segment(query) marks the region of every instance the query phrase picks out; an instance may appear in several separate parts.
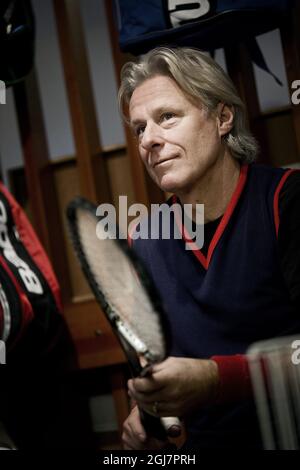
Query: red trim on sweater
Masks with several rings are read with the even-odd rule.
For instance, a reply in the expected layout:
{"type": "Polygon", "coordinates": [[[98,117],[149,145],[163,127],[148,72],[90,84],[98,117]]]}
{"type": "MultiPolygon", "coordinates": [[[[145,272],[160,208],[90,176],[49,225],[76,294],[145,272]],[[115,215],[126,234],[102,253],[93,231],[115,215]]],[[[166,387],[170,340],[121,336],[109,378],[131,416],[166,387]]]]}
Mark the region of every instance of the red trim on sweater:
{"type": "Polygon", "coordinates": [[[279,208],[279,198],[281,190],[285,182],[290,175],[290,174],[300,170],[290,169],[289,170],[285,172],[280,181],[276,189],[274,196],[273,204],[274,218],[276,234],[276,238],[278,238],[279,227],[280,223],[279,208]]]}
{"type": "Polygon", "coordinates": [[[219,404],[242,400],[251,397],[252,391],[249,367],[246,355],[233,355],[231,356],[214,356],[210,358],[217,363],[219,374],[219,388],[216,402],[219,404]]]}
{"type": "Polygon", "coordinates": [[[182,223],[182,215],[180,211],[179,213],[177,209],[178,201],[176,195],[173,195],[172,200],[172,204],[173,204],[175,208],[174,212],[176,223],[178,227],[183,239],[184,239],[185,243],[189,244],[190,248],[203,266],[206,266],[206,259],[205,257],[199,249],[194,241],[192,240],[190,235],[183,224],[182,223]]]}
{"type": "Polygon", "coordinates": [[[130,229],[130,233],[129,230],[130,225],[128,228],[127,242],[130,248],[134,247],[133,246],[133,242],[132,233],[133,235],[138,225],[138,223],[137,223],[130,229]]]}
{"type": "MultiPolygon", "coordinates": [[[[212,239],[209,246],[207,256],[206,258],[200,249],[196,247],[185,227],[183,226],[182,221],[175,210],[175,216],[178,227],[181,234],[186,243],[190,244],[193,253],[201,264],[207,270],[209,266],[213,253],[230,219],[238,202],[245,185],[247,179],[248,169],[248,165],[242,165],[240,171],[239,179],[237,185],[228,205],[224,214],[212,239]]],[[[178,202],[176,196],[173,196],[172,202],[174,204],[178,202]]]]}
{"type": "Polygon", "coordinates": [[[133,241],[130,234],[128,232],[127,242],[130,248],[132,248],[133,244],[133,241]]]}

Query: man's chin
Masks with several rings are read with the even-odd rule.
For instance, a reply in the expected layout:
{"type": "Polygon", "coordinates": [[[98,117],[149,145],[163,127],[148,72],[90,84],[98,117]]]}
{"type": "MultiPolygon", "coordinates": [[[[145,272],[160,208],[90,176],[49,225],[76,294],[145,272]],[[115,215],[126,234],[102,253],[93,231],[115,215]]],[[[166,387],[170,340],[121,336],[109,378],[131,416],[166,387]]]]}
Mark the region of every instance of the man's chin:
{"type": "Polygon", "coordinates": [[[172,193],[177,193],[177,191],[181,191],[180,190],[183,185],[183,181],[182,183],[181,178],[180,179],[175,177],[175,175],[171,175],[170,173],[168,174],[160,175],[154,174],[150,174],[151,177],[155,183],[163,192],[172,193]]]}
{"type": "Polygon", "coordinates": [[[173,180],[173,182],[169,181],[171,182],[160,182],[158,185],[163,192],[171,193],[175,193],[176,194],[179,190],[180,192],[180,185],[175,183],[173,180]]]}

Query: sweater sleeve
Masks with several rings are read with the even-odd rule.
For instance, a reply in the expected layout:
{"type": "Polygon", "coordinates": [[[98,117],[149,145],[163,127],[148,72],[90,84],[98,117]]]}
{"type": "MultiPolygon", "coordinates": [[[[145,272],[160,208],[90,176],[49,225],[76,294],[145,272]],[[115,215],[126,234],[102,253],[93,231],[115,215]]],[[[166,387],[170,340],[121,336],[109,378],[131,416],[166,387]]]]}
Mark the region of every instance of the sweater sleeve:
{"type": "Polygon", "coordinates": [[[219,387],[216,399],[216,403],[221,404],[245,399],[249,398],[252,394],[250,375],[247,359],[245,355],[234,355],[232,356],[214,356],[210,358],[217,363],[219,374],[219,387]]]}

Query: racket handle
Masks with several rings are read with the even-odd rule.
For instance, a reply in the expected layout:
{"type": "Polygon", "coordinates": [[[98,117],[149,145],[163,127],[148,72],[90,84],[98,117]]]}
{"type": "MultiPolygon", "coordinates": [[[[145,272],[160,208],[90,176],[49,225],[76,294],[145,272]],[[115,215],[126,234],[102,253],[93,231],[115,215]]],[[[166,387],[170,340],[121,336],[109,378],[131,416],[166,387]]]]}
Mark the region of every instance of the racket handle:
{"type": "Polygon", "coordinates": [[[175,433],[170,434],[171,437],[178,437],[178,435],[180,435],[182,431],[182,425],[180,419],[177,417],[162,417],[161,420],[163,426],[168,434],[170,433],[168,431],[171,429],[169,428],[176,427],[175,433]]]}
{"type": "Polygon", "coordinates": [[[155,438],[162,441],[166,441],[167,439],[167,434],[165,426],[162,423],[160,418],[158,417],[153,416],[147,413],[143,410],[139,409],[141,421],[145,430],[148,435],[150,435],[155,438]]]}

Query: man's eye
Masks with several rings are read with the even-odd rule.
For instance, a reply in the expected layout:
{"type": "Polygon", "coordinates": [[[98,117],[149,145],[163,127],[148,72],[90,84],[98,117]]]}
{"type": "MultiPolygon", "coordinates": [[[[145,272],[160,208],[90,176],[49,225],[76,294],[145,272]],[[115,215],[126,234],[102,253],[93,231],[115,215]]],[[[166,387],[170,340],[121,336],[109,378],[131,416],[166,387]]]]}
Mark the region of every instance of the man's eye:
{"type": "Polygon", "coordinates": [[[174,113],[168,112],[166,113],[164,113],[161,118],[162,121],[171,119],[175,116],[174,113]]]}
{"type": "Polygon", "coordinates": [[[137,137],[141,136],[141,135],[144,131],[145,130],[145,126],[144,125],[142,126],[138,126],[135,130],[135,134],[137,137]]]}

